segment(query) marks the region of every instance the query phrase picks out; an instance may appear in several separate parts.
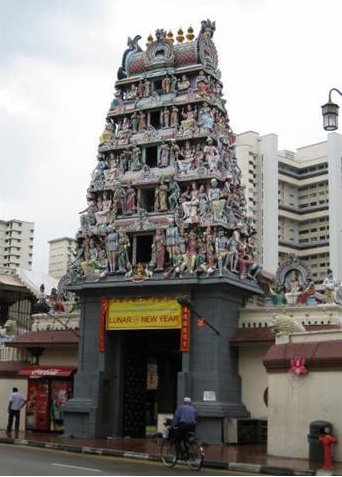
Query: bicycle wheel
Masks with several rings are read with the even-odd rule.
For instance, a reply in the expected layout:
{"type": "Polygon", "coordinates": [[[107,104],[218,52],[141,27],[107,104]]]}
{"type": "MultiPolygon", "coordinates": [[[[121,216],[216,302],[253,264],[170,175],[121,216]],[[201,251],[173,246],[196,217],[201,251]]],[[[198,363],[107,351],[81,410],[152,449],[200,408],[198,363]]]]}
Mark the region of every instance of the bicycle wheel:
{"type": "Polygon", "coordinates": [[[204,456],[203,447],[198,444],[194,442],[189,444],[188,455],[188,462],[189,466],[197,470],[200,470],[203,464],[204,456]]]}
{"type": "Polygon", "coordinates": [[[176,464],[177,458],[177,451],[176,447],[175,442],[168,440],[164,440],[161,447],[161,460],[166,467],[172,467],[176,464]]]}

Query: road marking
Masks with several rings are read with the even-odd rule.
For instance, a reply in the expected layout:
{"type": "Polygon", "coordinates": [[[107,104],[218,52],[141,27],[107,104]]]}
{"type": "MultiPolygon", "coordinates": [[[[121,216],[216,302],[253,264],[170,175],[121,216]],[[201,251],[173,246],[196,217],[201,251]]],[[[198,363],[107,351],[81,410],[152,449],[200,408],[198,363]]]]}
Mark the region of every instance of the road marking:
{"type": "Polygon", "coordinates": [[[101,470],[97,469],[84,467],[73,465],[62,464],[56,463],[52,463],[51,465],[63,467],[78,469],[83,470],[95,472],[101,472],[101,470]]]}

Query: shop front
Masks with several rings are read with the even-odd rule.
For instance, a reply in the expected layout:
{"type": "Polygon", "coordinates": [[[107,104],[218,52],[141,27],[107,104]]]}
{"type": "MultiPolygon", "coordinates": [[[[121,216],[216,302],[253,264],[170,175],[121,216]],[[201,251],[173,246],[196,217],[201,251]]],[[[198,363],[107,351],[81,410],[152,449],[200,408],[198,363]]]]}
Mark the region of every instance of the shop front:
{"type": "Polygon", "coordinates": [[[28,378],[28,383],[26,413],[25,426],[26,430],[39,431],[49,431],[62,432],[64,429],[64,407],[68,400],[72,397],[73,391],[73,377],[78,368],[67,366],[60,367],[48,366],[35,366],[31,365],[21,369],[17,375],[28,378]]]}

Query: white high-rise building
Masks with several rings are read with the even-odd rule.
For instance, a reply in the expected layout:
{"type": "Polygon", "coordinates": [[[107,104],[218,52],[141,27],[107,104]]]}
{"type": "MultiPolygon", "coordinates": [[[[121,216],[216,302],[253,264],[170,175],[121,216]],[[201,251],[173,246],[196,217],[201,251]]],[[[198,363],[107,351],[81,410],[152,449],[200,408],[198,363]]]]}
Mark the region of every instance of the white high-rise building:
{"type": "Polygon", "coordinates": [[[13,272],[19,267],[31,270],[32,266],[33,249],[34,233],[34,223],[13,219],[8,221],[0,220],[0,268],[6,271],[13,272]]]}
{"type": "Polygon", "coordinates": [[[50,246],[49,261],[49,275],[57,279],[59,279],[66,273],[67,269],[68,262],[72,256],[75,250],[76,246],[76,240],[72,238],[66,237],[54,239],[49,241],[50,246]]]}
{"type": "Polygon", "coordinates": [[[258,232],[257,248],[259,259],[266,269],[275,272],[279,264],[291,255],[295,255],[309,266],[315,281],[320,282],[326,274],[327,268],[333,269],[335,280],[342,281],[342,255],[339,249],[342,243],[342,136],[337,133],[329,133],[327,141],[302,147],[293,152],[285,150],[279,152],[277,136],[273,134],[262,136],[255,132],[246,132],[238,135],[236,152],[242,175],[242,181],[246,187],[248,214],[256,216],[256,225],[258,232]]]}

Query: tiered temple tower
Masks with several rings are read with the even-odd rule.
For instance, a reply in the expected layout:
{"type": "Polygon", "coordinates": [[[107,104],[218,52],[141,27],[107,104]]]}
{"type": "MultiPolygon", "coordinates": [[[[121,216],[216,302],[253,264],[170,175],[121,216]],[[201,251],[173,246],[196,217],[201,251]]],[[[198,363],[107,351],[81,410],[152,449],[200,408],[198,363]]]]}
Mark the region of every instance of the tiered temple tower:
{"type": "Polygon", "coordinates": [[[247,217],[244,187],[234,148],[235,140],[223,99],[217,51],[213,39],[216,23],[205,19],[196,38],[190,26],[186,34],[180,29],[175,40],[172,33],[159,29],[148,37],[145,51],[139,45],[140,36],[129,39],[115,85],[115,96],[107,115],[105,129],[100,139],[97,161],[87,193],[88,206],[81,214],[81,226],[77,236],[79,250],[68,277],[82,301],[83,328],[79,371],[76,379],[75,394],[66,411],[66,430],[75,435],[86,436],[117,435],[144,436],[147,424],[155,424],[157,416],[173,412],[175,406],[184,394],[192,396],[201,416],[200,430],[213,441],[221,440],[223,418],[227,416],[247,416],[247,412],[240,400],[240,384],[237,372],[237,356],[229,347],[229,338],[236,327],[239,307],[250,293],[261,293],[254,279],[262,269],[256,262],[253,238],[256,232],[253,217],[247,217]],[[174,300],[173,316],[180,316],[180,326],[147,325],[146,317],[157,319],[159,311],[148,305],[154,301],[174,300]],[[177,343],[179,333],[187,338],[180,347],[177,343]],[[205,328],[197,327],[196,316],[205,317],[200,322],[205,328]],[[145,387],[148,375],[152,382],[145,387]]]}

